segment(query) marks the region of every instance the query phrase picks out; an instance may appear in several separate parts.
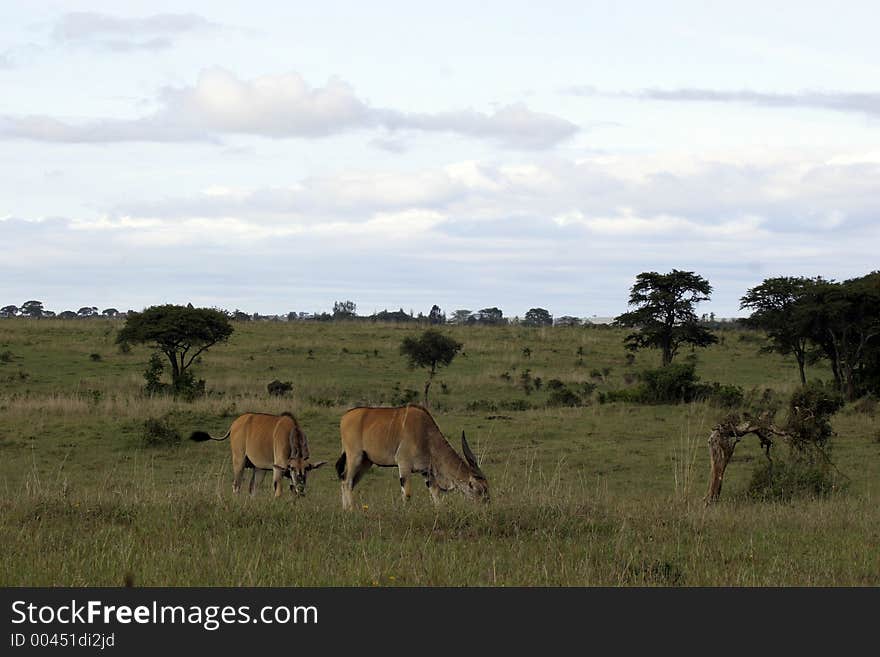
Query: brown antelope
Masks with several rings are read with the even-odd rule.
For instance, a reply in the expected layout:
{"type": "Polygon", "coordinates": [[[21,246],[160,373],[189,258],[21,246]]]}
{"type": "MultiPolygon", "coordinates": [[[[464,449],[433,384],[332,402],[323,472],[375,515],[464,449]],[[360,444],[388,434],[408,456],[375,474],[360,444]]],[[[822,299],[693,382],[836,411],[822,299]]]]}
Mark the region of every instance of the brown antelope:
{"type": "Polygon", "coordinates": [[[340,422],[341,439],[343,452],[336,463],[337,474],[342,481],[342,505],[344,509],[352,509],[352,490],[366,471],[373,465],[388,467],[397,466],[402,494],[405,501],[410,498],[410,476],[415,473],[423,475],[435,503],[439,503],[440,493],[456,488],[471,498],[489,501],[488,484],[462,432],[462,459],[444,437],[428,410],[418,405],[408,405],[403,407],[358,407],[345,413],[340,422]]]}
{"type": "Polygon", "coordinates": [[[248,492],[254,496],[257,487],[262,481],[267,471],[272,470],[274,494],[276,498],[281,496],[281,481],[284,476],[291,479],[291,491],[298,495],[305,495],[307,473],[324,465],[327,461],[310,462],[307,438],[294,417],[289,413],[274,415],[258,413],[246,413],[234,420],[226,434],[220,438],[216,438],[203,431],[196,431],[189,438],[195,441],[230,439],[233,470],[233,493],[239,493],[245,467],[253,470],[248,492]]]}

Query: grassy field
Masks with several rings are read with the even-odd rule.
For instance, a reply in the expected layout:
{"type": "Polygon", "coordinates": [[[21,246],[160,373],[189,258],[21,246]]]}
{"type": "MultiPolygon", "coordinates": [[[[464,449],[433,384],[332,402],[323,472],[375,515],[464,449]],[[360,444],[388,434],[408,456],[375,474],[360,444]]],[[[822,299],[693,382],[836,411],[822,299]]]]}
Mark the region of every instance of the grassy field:
{"type": "MultiPolygon", "coordinates": [[[[402,339],[420,328],[367,324],[236,324],[232,340],[205,353],[195,372],[207,381],[208,395],[191,403],[141,395],[148,350],[140,347],[122,354],[113,342],[121,321],[0,320],[0,539],[4,548],[0,586],[120,585],[129,577],[138,585],[381,585],[880,585],[880,434],[875,417],[849,407],[834,417],[836,463],[851,482],[846,492],[826,499],[764,504],[743,495],[751,473],[763,457],[753,436],[738,447],[719,505],[703,506],[708,472],[706,437],[726,411],[704,403],[669,406],[596,403],[578,408],[547,408],[547,385],[526,395],[520,377],[559,379],[574,388],[593,382],[599,391],[624,387],[636,371],[659,364],[657,354],[641,353],[628,365],[620,331],[608,329],[449,328],[465,349],[432,387],[432,408],[439,425],[457,447],[462,428],[482,463],[493,493],[490,505],[475,505],[452,493],[436,509],[420,484],[406,506],[400,499],[396,471],[373,468],[356,489],[356,511],[344,514],[332,464],[311,474],[306,498],[272,500],[269,477],[255,498],[232,496],[229,443],[181,443],[168,447],[144,446],[144,421],[162,417],[184,437],[197,428],[220,434],[244,411],[294,412],[308,433],[313,458],[334,461],[339,454],[338,420],[347,407],[360,404],[390,404],[423,387],[424,372],[409,370],[397,349],[402,339]],[[269,397],[265,386],[274,379],[293,382],[293,393],[287,398],[269,397]]],[[[751,335],[727,330],[722,343],[696,354],[701,379],[787,393],[798,384],[794,361],[760,353],[751,335]]],[[[809,375],[824,378],[828,373],[814,368],[809,375]]]]}

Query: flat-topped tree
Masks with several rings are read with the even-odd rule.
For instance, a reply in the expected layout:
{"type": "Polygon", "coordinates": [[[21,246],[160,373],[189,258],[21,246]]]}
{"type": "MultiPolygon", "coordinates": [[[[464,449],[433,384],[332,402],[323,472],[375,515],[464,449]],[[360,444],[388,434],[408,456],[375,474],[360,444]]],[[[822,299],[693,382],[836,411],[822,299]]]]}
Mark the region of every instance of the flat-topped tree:
{"type": "Polygon", "coordinates": [[[179,389],[189,368],[197,357],[215,344],[227,340],[233,331],[227,315],[220,310],[167,304],[148,308],[142,312],[130,312],[123,327],[117,335],[116,342],[120,344],[146,344],[159,350],[166,356],[171,366],[172,386],[175,391],[179,389]]]}
{"type": "Polygon", "coordinates": [[[614,318],[617,325],[638,330],[625,338],[625,346],[632,351],[647,347],[661,349],[663,367],[670,364],[681,345],[686,344],[701,347],[705,347],[717,342],[717,337],[699,323],[694,309],[699,302],[709,300],[712,288],[707,280],[693,272],[673,269],[670,273],[644,272],[637,276],[636,283],[632,286],[628,305],[637,308],[614,318]]]}
{"type": "Polygon", "coordinates": [[[789,277],[767,278],[759,285],[749,289],[741,299],[740,309],[749,309],[753,312],[746,321],[747,325],[762,329],[767,333],[768,344],[762,351],[794,356],[798,365],[801,383],[806,384],[805,367],[809,352],[811,328],[811,318],[804,302],[811,288],[824,282],[821,278],[789,277]]]}
{"type": "Polygon", "coordinates": [[[406,337],[401,344],[400,349],[401,353],[408,357],[410,366],[429,369],[429,377],[425,384],[424,391],[424,402],[427,407],[429,389],[438,368],[449,365],[464,345],[434,329],[428,329],[419,337],[406,337]]]}

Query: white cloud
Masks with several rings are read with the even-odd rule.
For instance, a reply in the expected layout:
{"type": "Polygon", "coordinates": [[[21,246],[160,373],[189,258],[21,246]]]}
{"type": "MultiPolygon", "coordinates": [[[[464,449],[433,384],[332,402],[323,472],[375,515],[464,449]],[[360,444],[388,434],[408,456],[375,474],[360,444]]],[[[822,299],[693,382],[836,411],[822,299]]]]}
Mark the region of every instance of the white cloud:
{"type": "Polygon", "coordinates": [[[104,119],[73,122],[47,116],[0,116],[0,138],[20,138],[53,142],[96,142],[205,140],[231,134],[255,135],[270,138],[321,138],[357,129],[383,128],[392,133],[447,133],[493,141],[507,147],[525,149],[548,149],[571,136],[579,129],[573,123],[552,115],[533,111],[520,104],[503,107],[489,114],[473,110],[432,113],[409,113],[395,109],[373,107],[359,98],[349,84],[333,77],[324,86],[312,86],[298,73],[260,77],[252,80],[242,80],[223,68],[212,68],[202,71],[195,85],[165,89],[160,96],[160,109],[153,114],[134,120],[104,119]]]}
{"type": "Polygon", "coordinates": [[[774,108],[798,108],[828,110],[842,112],[854,112],[874,117],[880,116],[880,92],[856,92],[807,90],[791,93],[778,93],[764,92],[746,89],[734,90],[724,90],[704,88],[692,88],[662,89],[652,88],[620,93],[602,92],[593,87],[584,85],[566,87],[560,90],[563,94],[581,96],[599,96],[626,97],[644,100],[679,102],[704,102],[744,104],[774,108]]]}
{"type": "Polygon", "coordinates": [[[165,49],[172,46],[176,38],[184,34],[217,29],[219,25],[201,16],[190,13],[182,14],[166,13],[134,18],[126,18],[93,12],[71,12],[63,15],[54,25],[51,32],[51,40],[58,44],[71,45],[90,45],[114,51],[154,50],[165,49]]]}
{"type": "MultiPolygon", "coordinates": [[[[696,161],[665,174],[656,157],[627,163],[600,157],[573,162],[556,159],[493,163],[469,161],[413,172],[351,172],[294,181],[288,187],[267,189],[212,185],[194,197],[126,204],[95,216],[27,223],[8,216],[0,225],[4,239],[19,246],[0,265],[0,293],[24,279],[39,293],[39,283],[58,283],[57,271],[76,272],[65,284],[72,289],[94,290],[94,280],[110,280],[123,291],[139,289],[148,270],[154,296],[164,290],[230,290],[224,305],[279,312],[309,303],[311,309],[326,307],[338,292],[359,301],[385,291],[381,303],[396,307],[432,297],[458,307],[498,305],[511,313],[539,304],[558,314],[610,314],[621,310],[633,276],[641,270],[696,269],[714,283],[716,311],[733,315],[744,288],[770,275],[823,275],[842,279],[875,268],[880,202],[873,192],[880,183],[880,166],[858,157],[803,161],[781,158],[779,163],[739,164],[696,161]],[[248,288],[239,298],[231,290],[248,288]]],[[[112,300],[113,305],[136,305],[134,301],[112,300]]]]}

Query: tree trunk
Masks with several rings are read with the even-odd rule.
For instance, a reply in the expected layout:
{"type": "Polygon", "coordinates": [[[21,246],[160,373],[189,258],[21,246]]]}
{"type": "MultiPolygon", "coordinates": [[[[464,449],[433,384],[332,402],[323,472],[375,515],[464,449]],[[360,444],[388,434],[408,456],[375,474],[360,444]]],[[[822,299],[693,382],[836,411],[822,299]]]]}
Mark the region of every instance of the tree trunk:
{"type": "Polygon", "coordinates": [[[805,365],[805,355],[800,352],[796,353],[796,357],[799,369],[800,378],[802,385],[806,386],[805,365]]]}
{"type": "Polygon", "coordinates": [[[429,407],[428,393],[432,382],[430,378],[425,382],[424,393],[424,406],[429,407]]]}
{"type": "Polygon", "coordinates": [[[670,365],[673,359],[673,353],[671,344],[664,343],[662,353],[662,366],[666,366],[670,365]]]}
{"type": "Polygon", "coordinates": [[[707,494],[704,499],[707,504],[717,501],[721,493],[723,478],[726,468],[733,454],[736,445],[739,439],[736,435],[726,435],[717,427],[710,435],[709,439],[710,461],[710,479],[707,494]]]}
{"type": "Polygon", "coordinates": [[[170,351],[172,352],[165,352],[171,364],[171,369],[172,385],[176,388],[179,379],[181,375],[181,370],[177,360],[177,356],[176,352],[170,351]]]}

